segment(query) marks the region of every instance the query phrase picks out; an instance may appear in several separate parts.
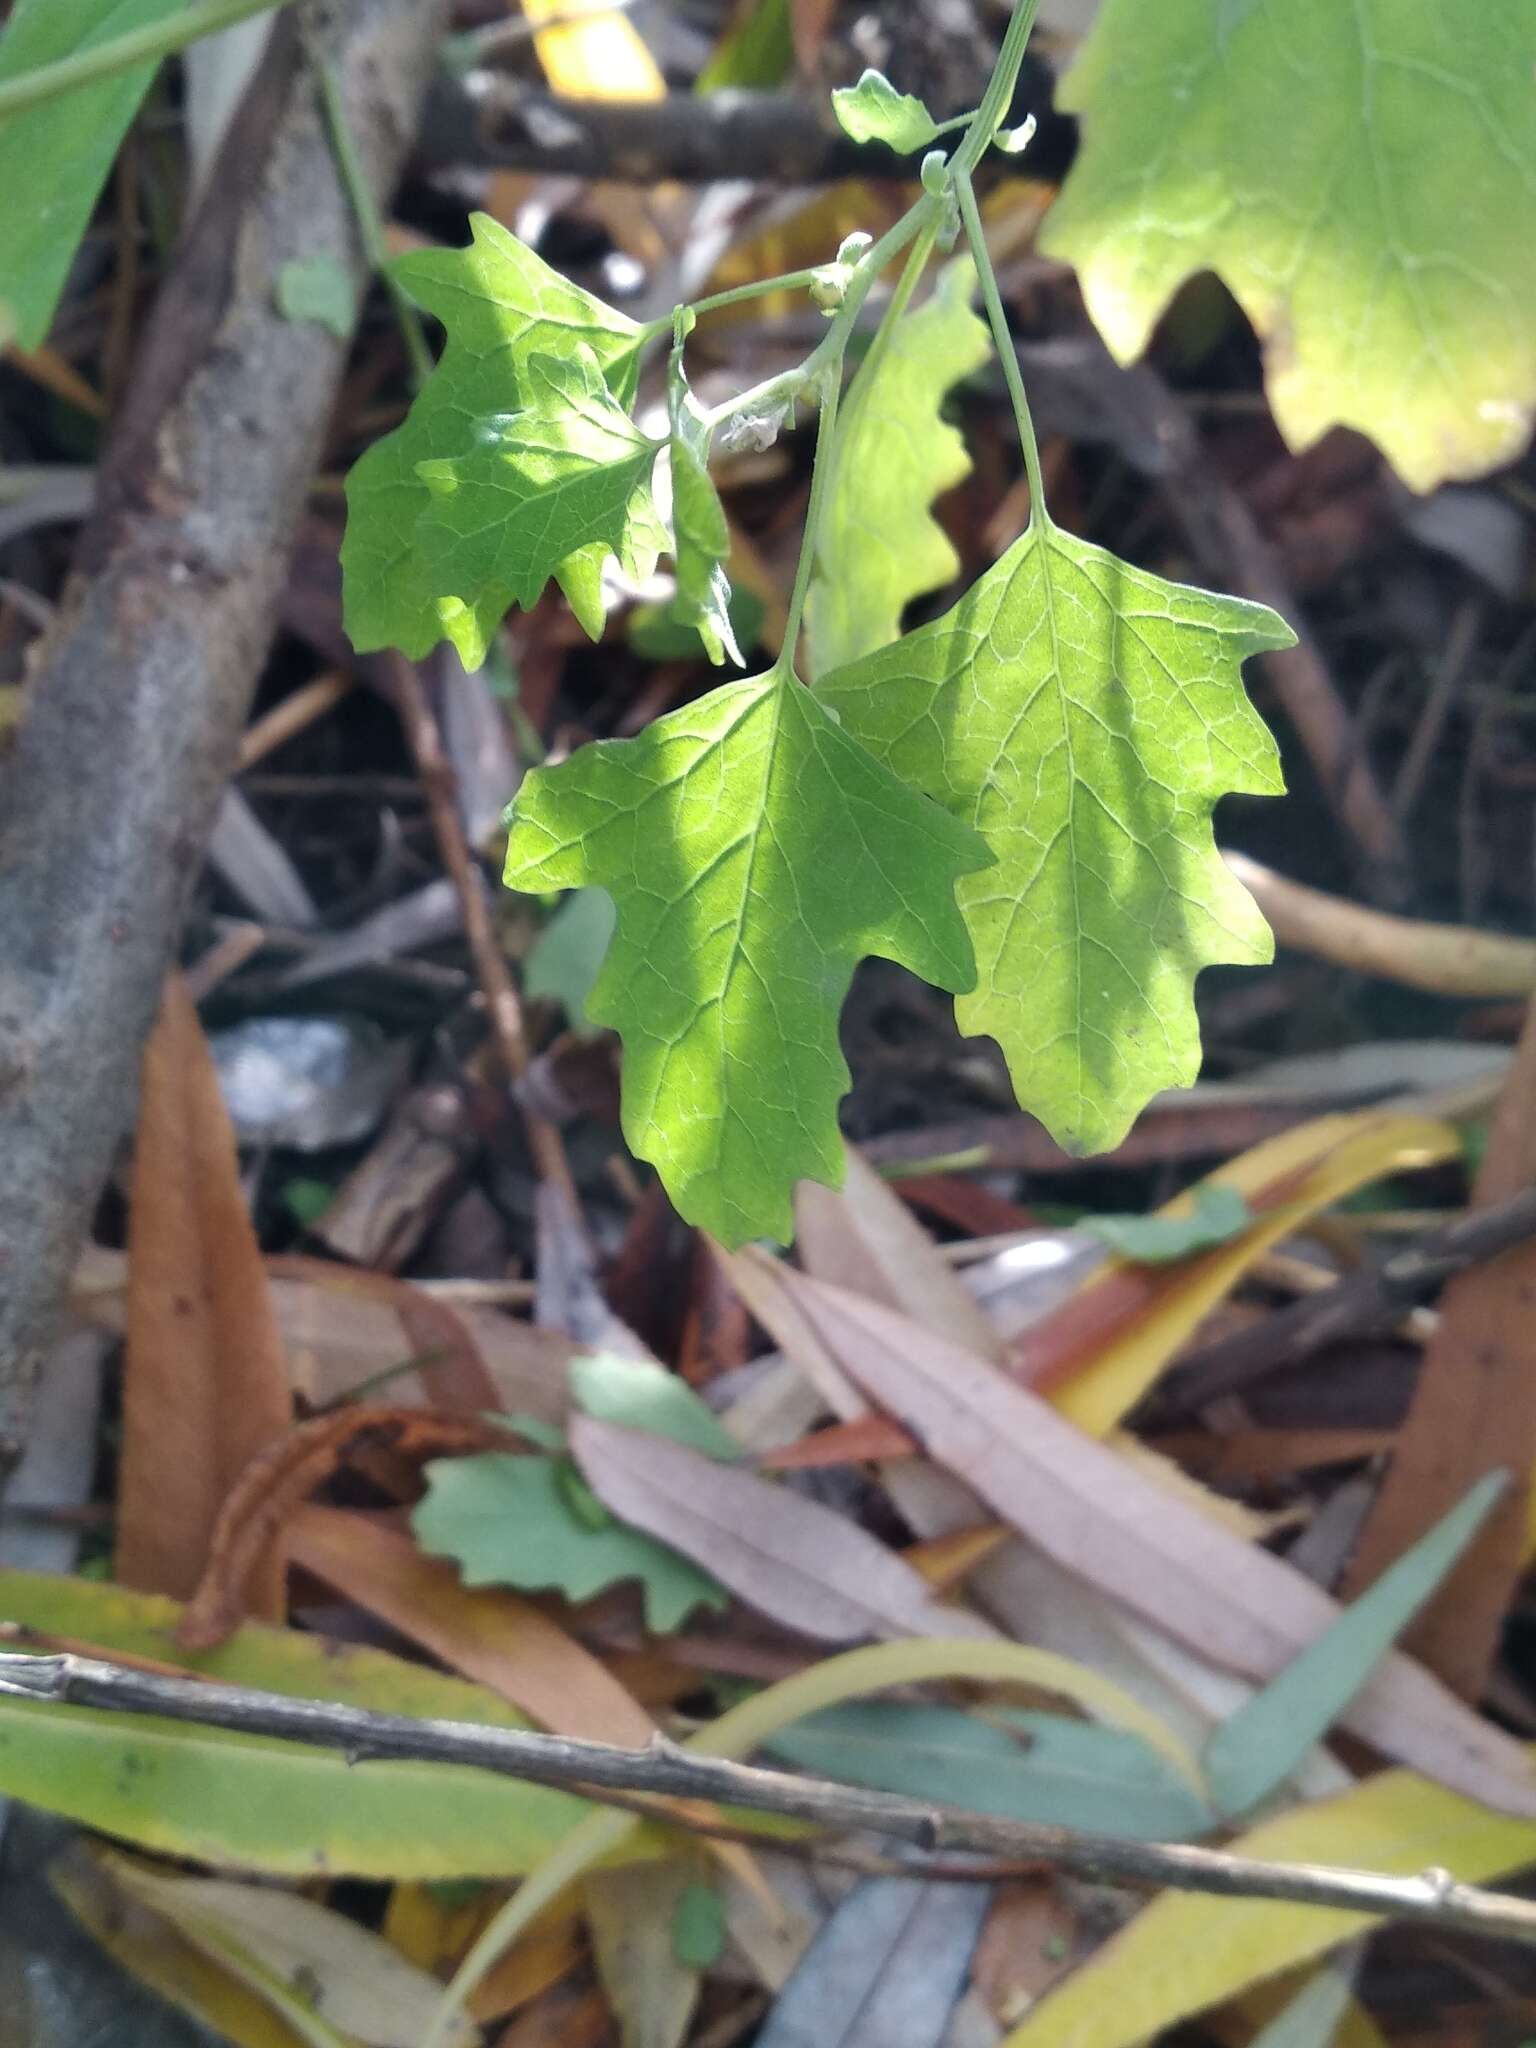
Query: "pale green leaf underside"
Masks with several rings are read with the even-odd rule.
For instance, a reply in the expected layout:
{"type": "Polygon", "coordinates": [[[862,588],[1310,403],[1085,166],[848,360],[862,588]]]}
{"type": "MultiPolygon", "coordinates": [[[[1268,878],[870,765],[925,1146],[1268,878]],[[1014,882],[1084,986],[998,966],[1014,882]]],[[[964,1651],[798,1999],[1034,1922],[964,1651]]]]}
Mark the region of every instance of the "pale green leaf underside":
{"type": "MultiPolygon", "coordinates": [[[[0,346],[10,339],[29,349],[43,342],[77,249],[120,144],[154,75],[155,64],[141,64],[0,121],[0,287],[0,346]]],[[[178,11],[184,0],[19,0],[0,34],[0,79],[9,79],[161,21],[178,11]]]]}
{"type": "Polygon", "coordinates": [[[580,344],[564,357],[532,354],[520,368],[520,409],[478,421],[471,445],[453,457],[422,462],[417,469],[432,498],[417,522],[416,545],[424,577],[448,636],[456,637],[462,618],[499,620],[513,603],[529,609],[564,561],[581,550],[624,551],[631,517],[652,518],[648,482],[657,451],[606,387],[596,357],[580,344]]]}
{"type": "Polygon", "coordinates": [[[838,1013],[857,960],[878,953],[951,990],[970,985],[974,963],[955,900],[955,879],[988,859],[972,831],[892,777],[857,746],[807,691],[791,680],[768,675],[728,686],[654,723],[635,739],[589,744],[560,765],[529,774],[513,808],[506,871],[508,885],[532,891],[600,883],[612,892],[619,916],[614,938],[586,1012],[624,1037],[623,1122],[630,1148],[655,1164],[680,1214],[734,1245],[756,1235],[791,1236],[791,1188],[803,1176],[836,1185],[843,1170],[836,1107],[850,1077],[838,1043],[838,1013]]]}
{"type": "Polygon", "coordinates": [[[812,679],[895,640],[908,604],[954,579],[960,567],[955,551],[929,509],[937,496],[963,479],[971,469],[962,436],[939,416],[942,401],[953,385],[988,359],[988,330],[969,307],[976,274],[969,260],[961,259],[943,269],[930,299],[898,324],[883,355],[853,387],[836,445],[834,473],[819,540],[817,573],[808,608],[807,640],[812,679]]]}
{"type": "Polygon", "coordinates": [[[962,1031],[995,1036],[1004,1051],[1020,1101],[1072,1153],[1114,1147],[1153,1092],[1194,1080],[1200,1062],[1193,980],[1208,963],[1267,961],[1272,940],[1255,906],[1215,852],[1210,812],[1223,792],[1282,793],[1276,748],[1241,687],[1241,660],[1294,637],[1266,608],[1163,581],[1051,526],[1034,525],[942,619],[824,680],[817,690],[850,732],[897,775],[979,829],[998,865],[961,880],[957,894],[977,954],[978,984],[955,1005],[962,1031]]]}
{"type": "Polygon", "coordinates": [[[688,388],[680,348],[674,352],[669,379],[670,449],[677,584],[676,613],[680,620],[698,632],[710,660],[719,666],[728,656],[736,667],[745,667],[729,612],[731,590],[724,565],[730,549],[730,527],[709,471],[709,432],[706,420],[688,388]]]}
{"type": "Polygon", "coordinates": [[[854,86],[836,89],[832,95],[835,117],[846,134],[859,143],[880,142],[907,155],[933,141],[940,131],[925,105],[913,95],[898,93],[880,71],[868,67],[854,86]]]}
{"type": "MultiPolygon", "coordinates": [[[[401,260],[394,273],[415,300],[444,324],[447,349],[401,426],[369,448],[347,479],[348,523],[341,553],[346,628],[359,652],[392,646],[417,659],[450,636],[469,667],[478,666],[503,614],[490,601],[459,614],[449,635],[417,539],[418,525],[433,503],[419,464],[463,455],[473,447],[482,421],[520,409],[529,359],[536,355],[566,357],[580,345],[591,351],[621,405],[634,393],[639,330],[633,322],[562,278],[488,216],[472,215],[473,244],[466,250],[431,250],[401,260]]],[[[601,568],[610,550],[597,542],[562,567],[560,579],[584,628],[594,635],[602,629],[601,568]]],[[[636,506],[628,537],[641,558],[625,566],[647,574],[662,536],[646,506],[636,506]]]]}
{"type": "Polygon", "coordinates": [[[1337,422],[1371,435],[1414,489],[1491,470],[1523,448],[1536,406],[1536,16],[1529,0],[1488,0],[1454,9],[1433,0],[1164,0],[1108,0],[1058,97],[1083,119],[1083,146],[1041,238],[1046,252],[1076,264],[1094,322],[1122,362],[1140,354],[1162,309],[1185,278],[1207,268],[1219,273],[1268,343],[1267,381],[1277,420],[1292,446],[1306,448],[1337,422]]]}

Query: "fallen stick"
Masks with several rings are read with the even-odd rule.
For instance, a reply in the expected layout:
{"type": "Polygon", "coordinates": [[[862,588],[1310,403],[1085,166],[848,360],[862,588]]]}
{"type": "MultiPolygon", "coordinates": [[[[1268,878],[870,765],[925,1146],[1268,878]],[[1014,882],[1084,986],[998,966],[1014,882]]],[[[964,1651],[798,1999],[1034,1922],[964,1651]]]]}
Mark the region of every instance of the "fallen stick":
{"type": "MultiPolygon", "coordinates": [[[[353,1764],[390,1759],[469,1766],[630,1805],[636,1795],[717,1802],[795,1818],[842,1831],[868,1830],[911,1844],[926,1856],[968,1854],[1025,1865],[1047,1865],[1091,1882],[1283,1900],[1536,1944],[1536,1903],[1458,1883],[1442,1870],[1405,1878],[1317,1865],[1284,1865],[1197,1846],[1162,1844],[1017,1821],[728,1761],[657,1738],[643,1750],[485,1725],[419,1719],[138,1670],[72,1654],[0,1654],[0,1696],[150,1716],[342,1750],[353,1764]]],[[[697,1811],[667,1814],[685,1826],[705,1826],[697,1811]]]]}

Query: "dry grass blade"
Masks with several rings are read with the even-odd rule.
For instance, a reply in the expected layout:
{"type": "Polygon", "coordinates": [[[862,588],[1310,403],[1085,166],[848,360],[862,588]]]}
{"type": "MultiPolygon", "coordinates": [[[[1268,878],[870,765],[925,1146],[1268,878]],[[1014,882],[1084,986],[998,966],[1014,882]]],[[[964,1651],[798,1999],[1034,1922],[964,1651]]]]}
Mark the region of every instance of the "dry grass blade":
{"type": "MultiPolygon", "coordinates": [[[[842,1365],[919,1436],[931,1456],[958,1474],[1004,1518],[1057,1562],[1199,1654],[1253,1679],[1269,1680],[1324,1630],[1340,1611],[1328,1596],[1284,1561],[1247,1544],[973,1356],[880,1307],[797,1275],[794,1288],[842,1365]]],[[[1419,1665],[1398,1653],[1387,1658],[1342,1719],[1351,1732],[1464,1794],[1511,1813],[1536,1817],[1536,1780],[1520,1745],[1469,1710],[1419,1665]]]]}
{"type": "MultiPolygon", "coordinates": [[[[219,1513],[240,1471],[288,1428],[292,1412],[288,1372],[260,1253],[240,1186],[234,1137],[199,1020],[179,977],[171,976],[146,1050],[130,1213],[123,1440],[119,1484],[117,1573],[124,1584],[181,1598],[192,1592],[209,1554],[219,1513]]],[[[241,1579],[248,1611],[264,1619],[281,1618],[281,1560],[262,1543],[244,1553],[241,1579]]]]}

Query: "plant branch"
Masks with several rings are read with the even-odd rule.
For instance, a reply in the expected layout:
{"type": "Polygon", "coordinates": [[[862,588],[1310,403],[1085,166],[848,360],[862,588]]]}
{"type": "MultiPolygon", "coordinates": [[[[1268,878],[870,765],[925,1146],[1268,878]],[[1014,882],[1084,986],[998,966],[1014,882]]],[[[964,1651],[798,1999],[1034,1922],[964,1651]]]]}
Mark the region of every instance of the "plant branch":
{"type": "Polygon", "coordinates": [[[1406,1310],[1468,1268],[1484,1262],[1536,1237],[1536,1187],[1527,1187],[1501,1203],[1468,1212],[1453,1222],[1392,1254],[1382,1264],[1365,1269],[1310,1297],[1270,1313],[1261,1324],[1198,1351],[1173,1370],[1148,1404],[1147,1412],[1159,1425],[1185,1415],[1213,1400],[1243,1390],[1277,1370],[1303,1361],[1330,1343],[1392,1329],[1406,1310]]]}
{"type": "Polygon", "coordinates": [[[408,1717],[134,1669],[76,1655],[0,1654],[0,1696],[165,1719],[340,1750],[357,1766],[379,1760],[411,1760],[479,1768],[522,1780],[568,1788],[596,1797],[646,1795],[710,1801],[794,1818],[841,1831],[869,1831],[911,1844],[927,1855],[968,1855],[1048,1866],[1092,1882],[1290,1901],[1536,1944],[1536,1903],[1455,1882],[1443,1871],[1406,1878],[1309,1864],[1284,1865],[1197,1846],[1160,1844],[1013,1820],[736,1763],[657,1739],[641,1751],[494,1726],[408,1717]]]}
{"type": "Polygon", "coordinates": [[[143,63],[155,63],[200,39],[249,18],[288,5],[290,0],[200,0],[161,20],[0,82],[0,120],[143,63]]]}

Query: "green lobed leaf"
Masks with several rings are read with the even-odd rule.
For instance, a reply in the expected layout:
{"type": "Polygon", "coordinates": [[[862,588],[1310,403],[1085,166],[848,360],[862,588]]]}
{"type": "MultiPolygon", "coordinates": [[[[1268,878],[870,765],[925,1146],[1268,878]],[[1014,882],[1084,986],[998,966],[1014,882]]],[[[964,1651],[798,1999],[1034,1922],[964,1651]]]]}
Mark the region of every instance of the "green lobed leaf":
{"type": "Polygon", "coordinates": [[[573,1398],[586,1414],[618,1425],[660,1434],[717,1459],[736,1460],[742,1456],[742,1447],[723,1426],[709,1406],[681,1376],[652,1361],[607,1352],[573,1358],[568,1379],[573,1398]]]}
{"type": "Polygon", "coordinates": [[[613,1518],[590,1493],[568,1460],[506,1453],[486,1453],[431,1461],[426,1467],[427,1493],[412,1515],[412,1530],[424,1551],[455,1560],[466,1585],[502,1584],[526,1590],[555,1590],[578,1602],[625,1580],[640,1581],[649,1629],[660,1634],[675,1629],[696,1606],[724,1608],[728,1598],[714,1580],[666,1546],[613,1518]],[[573,1480],[586,1500],[573,1498],[573,1480]]]}
{"type": "Polygon", "coordinates": [[[1011,1818],[1151,1839],[1178,1839],[1208,1831],[1215,1818],[1182,1775],[1134,1733],[1045,1713],[1006,1715],[1016,1732],[947,1706],[873,1700],[830,1708],[776,1732],[764,1746],[799,1769],[849,1783],[924,1798],[1011,1818]]]}
{"type": "Polygon", "coordinates": [[[929,508],[937,497],[969,474],[970,464],[961,434],[941,418],[941,404],[952,386],[987,360],[990,346],[986,326],[970,309],[976,271],[964,257],[943,267],[930,299],[898,322],[879,358],[867,364],[853,385],[834,445],[833,464],[807,615],[809,670],[813,680],[896,639],[908,604],[953,580],[960,560],[929,508]]]}
{"type": "Polygon", "coordinates": [[[488,649],[484,621],[501,619],[513,603],[529,609],[568,556],[592,550],[622,555],[631,518],[654,519],[648,485],[657,450],[607,388],[597,357],[579,342],[562,356],[533,354],[520,366],[518,410],[476,421],[470,446],[453,456],[423,461],[416,468],[432,499],[416,524],[415,547],[444,631],[459,649],[467,667],[478,667],[488,649]]]}
{"type": "Polygon", "coordinates": [[[1457,1506],[1389,1567],[1315,1642],[1216,1729],[1201,1759],[1212,1794],[1223,1814],[1234,1817],[1253,1808],[1285,1782],[1308,1751],[1346,1710],[1387,1652],[1463,1556],[1508,1484],[1508,1473],[1494,1472],[1475,1484],[1457,1506]]]}
{"type": "Polygon", "coordinates": [[[961,1031],[995,1036],[1005,1053],[1019,1099],[1074,1154],[1113,1148],[1153,1093],[1194,1080],[1200,1055],[1192,985],[1205,964],[1268,961],[1273,941],[1256,907],[1215,852],[1210,813],[1223,792],[1282,793],[1276,747],[1242,690],[1240,663],[1252,653],[1292,644],[1291,630],[1268,608],[1161,580],[1039,519],[943,618],[821,681],[817,693],[885,766],[980,831],[998,865],[960,881],[957,896],[977,953],[978,985],[955,1004],[961,1031]]]}
{"type": "MultiPolygon", "coordinates": [[[[161,1721],[16,1700],[0,1700],[0,1796],[13,1796],[159,1853],[276,1874],[419,1878],[517,1875],[536,1864],[590,1809],[569,1794],[455,1767],[384,1762],[356,1771],[340,1753],[161,1721]]],[[[212,1652],[185,1653],[175,1640],[182,1609],[170,1600],[79,1579],[0,1571],[0,1621],[132,1657],[241,1685],[422,1717],[526,1728],[526,1719],[489,1689],[373,1649],[339,1645],[322,1637],[249,1624],[212,1652]]]]}
{"type": "Polygon", "coordinates": [[[670,360],[668,395],[677,595],[674,610],[680,622],[697,630],[711,662],[718,666],[728,658],[738,669],[744,666],[730,614],[731,588],[723,565],[730,549],[730,531],[724,510],[709,472],[709,430],[706,417],[689,390],[680,343],[670,360]]]}
{"type": "Polygon", "coordinates": [[[974,832],[916,794],[861,749],[806,689],[781,672],[728,685],[652,724],[638,738],[589,744],[560,765],[531,772],[512,807],[505,880],[530,891],[597,883],[611,889],[618,911],[616,934],[588,1003],[588,1015],[624,1037],[623,1124],[631,1150],[655,1164],[679,1213],[733,1245],[765,1233],[786,1242],[792,1233],[791,1189],[802,1176],[837,1184],[843,1168],[836,1107],[850,1077],[836,1037],[839,1008],[858,959],[878,953],[951,990],[969,985],[974,966],[954,895],[955,879],[988,859],[974,832]]]}
{"type": "Polygon", "coordinates": [[[911,154],[934,140],[940,131],[924,103],[911,94],[899,94],[884,75],[874,68],[867,68],[854,86],[836,89],[831,95],[836,119],[845,132],[857,143],[883,142],[901,154],[911,154]]]}
{"type": "MultiPolygon", "coordinates": [[[[0,267],[0,345],[10,340],[30,349],[44,340],[74,257],[118,148],[152,80],[157,65],[149,61],[0,120],[0,267]]],[[[183,0],[18,0],[0,37],[0,80],[7,80],[175,15],[183,0]]]]}
{"type": "Polygon", "coordinates": [[[1231,1241],[1252,1221],[1252,1213],[1240,1190],[1220,1184],[1203,1183],[1194,1192],[1192,1206],[1184,1215],[1092,1215],[1081,1218],[1078,1227],[1103,1242],[1123,1258],[1142,1264],[1170,1263],[1231,1241]]]}
{"type": "MultiPolygon", "coordinates": [[[[489,216],[474,214],[470,248],[419,252],[394,265],[394,274],[413,299],[444,323],[448,346],[402,426],[367,450],[347,477],[348,522],[341,553],[345,628],[359,652],[393,646],[416,659],[450,636],[469,668],[478,667],[505,608],[488,599],[484,609],[461,615],[448,634],[417,541],[418,526],[433,497],[418,465],[465,454],[473,444],[479,422],[519,410],[531,358],[589,349],[616,401],[623,407],[634,398],[640,331],[635,323],[558,275],[489,216]]],[[[610,550],[597,541],[562,564],[559,578],[581,623],[593,638],[603,629],[601,571],[610,550]]],[[[630,574],[648,575],[664,538],[644,492],[626,533],[630,574]]]]}
{"type": "Polygon", "coordinates": [[[1093,321],[1122,363],[1139,355],[1174,291],[1195,272],[1216,270],[1268,344],[1267,384],[1277,421],[1291,446],[1305,449],[1336,423],[1370,434],[1414,489],[1483,472],[1517,456],[1529,435],[1536,393],[1536,128],[1530,88],[1536,61],[1536,13],[1527,0],[1480,0],[1476,7],[1449,10],[1435,0],[1296,0],[1284,9],[1231,0],[1107,0],[1057,98],[1083,121],[1083,145],[1041,237],[1045,251],[1076,264],[1093,321]]]}

